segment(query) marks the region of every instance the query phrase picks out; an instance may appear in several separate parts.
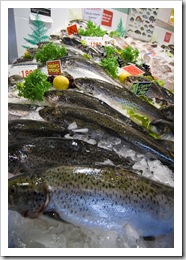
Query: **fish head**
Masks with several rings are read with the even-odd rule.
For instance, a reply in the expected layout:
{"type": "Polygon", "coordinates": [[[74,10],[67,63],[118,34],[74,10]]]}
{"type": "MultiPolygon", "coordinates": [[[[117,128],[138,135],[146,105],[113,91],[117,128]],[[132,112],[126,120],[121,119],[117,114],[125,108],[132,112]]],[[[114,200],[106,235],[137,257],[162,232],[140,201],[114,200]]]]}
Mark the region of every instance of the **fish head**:
{"type": "Polygon", "coordinates": [[[48,91],[44,93],[44,97],[46,100],[47,101],[50,103],[52,103],[52,104],[57,102],[59,99],[59,97],[63,95],[63,92],[62,91],[58,91],[54,90],[55,91],[48,91]]]}
{"type": "Polygon", "coordinates": [[[148,127],[149,130],[157,135],[159,138],[162,137],[166,138],[167,140],[171,140],[174,136],[173,123],[162,119],[157,119],[159,120],[155,120],[151,121],[148,127]]]}
{"type": "Polygon", "coordinates": [[[8,169],[9,173],[14,174],[16,174],[17,173],[19,169],[21,164],[19,155],[17,151],[14,152],[9,146],[8,159],[8,169]]]}
{"type": "Polygon", "coordinates": [[[61,63],[61,70],[62,70],[66,71],[67,67],[69,70],[75,67],[76,66],[74,61],[73,58],[73,57],[78,58],[75,56],[64,56],[64,57],[60,59],[61,63]]]}
{"type": "Polygon", "coordinates": [[[46,189],[41,177],[37,176],[38,175],[31,176],[24,174],[21,175],[13,177],[8,180],[8,205],[10,210],[12,210],[16,211],[22,215],[24,217],[32,218],[36,218],[39,214],[43,212],[43,211],[47,205],[49,200],[49,196],[46,189]]]}
{"type": "Polygon", "coordinates": [[[50,122],[60,125],[62,127],[66,127],[66,119],[65,121],[66,112],[65,108],[61,109],[60,107],[46,107],[40,110],[39,111],[39,115],[44,119],[50,122]]]}
{"type": "Polygon", "coordinates": [[[95,88],[95,84],[93,80],[94,79],[86,78],[76,78],[74,82],[78,89],[79,89],[85,92],[86,93],[90,94],[94,94],[95,88]]]}

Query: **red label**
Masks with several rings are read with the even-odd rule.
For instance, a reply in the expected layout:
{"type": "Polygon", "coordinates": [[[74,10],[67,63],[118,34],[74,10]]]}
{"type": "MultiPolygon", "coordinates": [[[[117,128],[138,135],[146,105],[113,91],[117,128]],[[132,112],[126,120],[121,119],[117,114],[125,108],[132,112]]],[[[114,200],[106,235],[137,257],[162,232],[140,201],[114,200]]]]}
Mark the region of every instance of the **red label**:
{"type": "Polygon", "coordinates": [[[170,40],[172,34],[168,32],[167,31],[164,38],[164,42],[167,42],[167,44],[170,40]]]}
{"type": "Polygon", "coordinates": [[[101,25],[107,26],[110,27],[112,26],[113,12],[109,11],[104,9],[103,12],[101,25]]]}
{"type": "Polygon", "coordinates": [[[57,60],[53,61],[49,61],[45,64],[47,64],[48,75],[61,75],[61,64],[60,60],[57,60]]]}
{"type": "Polygon", "coordinates": [[[74,25],[67,27],[68,35],[75,34],[73,33],[78,33],[77,25],[75,23],[74,25]]]}
{"type": "Polygon", "coordinates": [[[125,70],[133,76],[136,76],[144,73],[145,72],[141,70],[134,65],[131,65],[123,67],[124,71],[125,70]]]}

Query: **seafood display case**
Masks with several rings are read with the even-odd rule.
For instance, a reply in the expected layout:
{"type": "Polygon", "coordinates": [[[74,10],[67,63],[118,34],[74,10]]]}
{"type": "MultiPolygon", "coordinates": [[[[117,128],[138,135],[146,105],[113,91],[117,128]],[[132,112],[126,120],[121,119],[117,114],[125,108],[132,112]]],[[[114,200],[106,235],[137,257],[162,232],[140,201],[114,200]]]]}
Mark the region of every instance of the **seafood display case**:
{"type": "Polygon", "coordinates": [[[174,248],[174,43],[153,41],[154,33],[160,20],[161,8],[92,9],[62,10],[67,18],[55,33],[47,25],[55,16],[53,9],[31,8],[29,12],[32,33],[23,36],[22,53],[9,66],[8,91],[8,188],[9,248],[159,248],[174,248]]]}

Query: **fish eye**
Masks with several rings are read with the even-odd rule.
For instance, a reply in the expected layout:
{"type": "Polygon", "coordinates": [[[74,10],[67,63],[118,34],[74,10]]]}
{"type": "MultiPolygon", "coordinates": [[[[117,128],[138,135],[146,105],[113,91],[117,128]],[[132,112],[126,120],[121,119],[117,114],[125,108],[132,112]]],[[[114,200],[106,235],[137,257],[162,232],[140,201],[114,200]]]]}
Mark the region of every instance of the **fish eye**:
{"type": "Polygon", "coordinates": [[[11,194],[15,194],[17,190],[15,185],[12,185],[11,189],[10,187],[10,192],[11,194]]]}

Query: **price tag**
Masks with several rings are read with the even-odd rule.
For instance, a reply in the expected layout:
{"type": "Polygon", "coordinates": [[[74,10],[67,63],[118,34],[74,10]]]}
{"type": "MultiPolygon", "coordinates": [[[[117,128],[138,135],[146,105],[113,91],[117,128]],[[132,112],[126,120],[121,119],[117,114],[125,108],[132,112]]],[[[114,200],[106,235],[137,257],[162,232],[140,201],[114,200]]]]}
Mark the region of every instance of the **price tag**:
{"type": "Polygon", "coordinates": [[[73,25],[72,25],[68,27],[67,28],[68,35],[71,35],[75,33],[78,33],[77,25],[75,24],[73,25]]]}
{"type": "Polygon", "coordinates": [[[28,76],[30,73],[36,69],[37,69],[37,65],[32,65],[26,64],[28,65],[22,64],[24,65],[20,65],[14,66],[12,67],[10,64],[8,73],[10,77],[11,76],[15,74],[18,74],[23,77],[23,78],[28,76]]]}
{"type": "Polygon", "coordinates": [[[53,61],[49,61],[46,63],[48,72],[48,75],[60,75],[61,73],[61,61],[59,60],[55,60],[53,61]]]}
{"type": "Polygon", "coordinates": [[[122,68],[133,76],[136,76],[144,73],[144,71],[143,71],[134,65],[129,65],[122,68]]]}
{"type": "Polygon", "coordinates": [[[96,47],[96,45],[100,45],[103,44],[103,38],[101,37],[88,37],[85,36],[81,38],[86,41],[87,44],[93,47],[96,47]]]}

